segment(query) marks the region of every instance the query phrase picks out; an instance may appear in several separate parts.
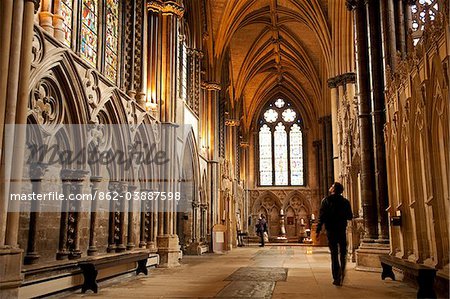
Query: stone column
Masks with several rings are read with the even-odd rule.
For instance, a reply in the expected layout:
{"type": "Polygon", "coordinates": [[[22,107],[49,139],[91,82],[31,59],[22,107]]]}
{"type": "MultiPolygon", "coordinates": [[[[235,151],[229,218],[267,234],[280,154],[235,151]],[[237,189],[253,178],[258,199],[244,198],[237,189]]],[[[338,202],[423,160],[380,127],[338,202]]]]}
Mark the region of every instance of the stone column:
{"type": "Polygon", "coordinates": [[[378,235],[377,230],[377,205],[375,199],[374,167],[373,162],[374,158],[373,151],[373,141],[371,111],[370,86],[368,49],[367,28],[367,22],[366,9],[363,0],[356,0],[353,7],[355,16],[357,41],[358,53],[357,57],[358,79],[358,89],[359,93],[358,97],[359,113],[358,117],[359,122],[361,157],[361,195],[363,202],[364,217],[365,239],[368,241],[377,239],[378,235]]]}
{"type": "Polygon", "coordinates": [[[397,44],[397,49],[400,51],[402,59],[406,58],[406,34],[405,19],[403,1],[405,0],[395,0],[396,2],[396,16],[395,18],[397,21],[398,26],[396,26],[397,32],[396,30],[397,44]]]}
{"type": "Polygon", "coordinates": [[[384,134],[384,127],[386,122],[385,113],[384,82],[384,75],[382,53],[382,46],[380,42],[381,38],[381,24],[379,15],[380,7],[379,1],[369,1],[367,7],[369,18],[369,31],[371,43],[370,51],[371,65],[371,72],[373,112],[373,123],[375,171],[376,201],[380,210],[378,211],[380,224],[379,239],[386,243],[389,242],[389,236],[388,215],[386,211],[389,205],[388,196],[388,191],[386,167],[386,156],[384,134]]]}
{"type": "Polygon", "coordinates": [[[321,155],[322,165],[321,163],[322,169],[321,168],[322,178],[322,192],[324,196],[328,196],[328,190],[330,186],[328,185],[327,164],[328,160],[326,154],[327,153],[326,146],[327,146],[326,141],[326,131],[325,133],[326,128],[324,118],[319,118],[319,122],[322,126],[322,130],[321,151],[321,155]]]}
{"type": "Polygon", "coordinates": [[[136,186],[131,185],[129,186],[128,187],[128,192],[131,193],[131,198],[129,202],[128,213],[127,237],[127,244],[126,248],[127,250],[131,250],[135,247],[134,228],[134,201],[133,197],[135,192],[137,188],[136,186]]]}
{"type": "MultiPolygon", "coordinates": [[[[19,8],[13,9],[13,5],[23,5],[23,1],[5,0],[1,0],[0,4],[1,9],[0,14],[0,40],[2,41],[0,44],[0,111],[3,111],[0,114],[0,151],[2,151],[3,147],[4,114],[6,103],[8,86],[7,86],[9,74],[10,59],[12,59],[14,55],[20,54],[20,44],[19,48],[14,50],[14,52],[10,52],[11,46],[11,41],[13,18],[13,11],[17,16],[19,18],[14,18],[14,24],[16,27],[15,33],[21,34],[23,10],[19,8]]],[[[4,245],[6,229],[6,224],[7,202],[3,196],[0,196],[0,246],[4,245]]],[[[17,40],[21,40],[20,35],[16,35],[17,40]]]]}
{"type": "MultiPolygon", "coordinates": [[[[68,201],[64,200],[61,204],[60,222],[59,243],[58,250],[56,256],[56,260],[63,260],[68,258],[67,243],[67,235],[68,213],[68,201]]],[[[68,198],[70,191],[70,182],[65,179],[65,173],[69,170],[61,170],[62,184],[62,191],[65,198],[68,198]]]]}
{"type": "MultiPolygon", "coordinates": [[[[182,17],[185,9],[175,1],[150,1],[146,4],[149,11],[149,23],[154,22],[158,27],[151,33],[155,35],[155,38],[160,40],[160,49],[150,49],[149,54],[156,59],[149,61],[150,68],[148,73],[152,78],[148,78],[149,86],[156,95],[160,105],[160,119],[163,125],[161,140],[162,150],[169,155],[169,162],[162,165],[161,179],[163,180],[161,191],[168,192],[173,192],[175,186],[174,177],[175,170],[176,144],[175,123],[176,119],[175,115],[177,98],[176,91],[177,75],[176,68],[178,23],[178,19],[182,17]]],[[[164,201],[158,200],[160,205],[165,205],[159,209],[158,230],[157,244],[161,267],[171,267],[179,265],[178,260],[180,250],[178,243],[178,237],[174,232],[174,223],[173,202],[168,200],[164,201]]],[[[151,47],[150,41],[148,46],[151,47]]]]}
{"type": "Polygon", "coordinates": [[[117,200],[116,204],[115,217],[116,245],[115,252],[122,252],[126,250],[126,247],[124,243],[125,227],[125,221],[126,201],[125,196],[126,198],[126,193],[128,189],[128,185],[123,182],[120,183],[118,183],[118,189],[116,190],[119,194],[118,202],[117,200]]]}
{"type": "Polygon", "coordinates": [[[10,23],[6,24],[1,23],[2,29],[0,37],[2,41],[0,45],[0,111],[4,111],[6,107],[6,113],[0,113],[0,158],[1,156],[0,174],[0,247],[4,245],[5,241],[6,228],[8,204],[8,199],[10,184],[11,162],[13,158],[12,152],[14,141],[14,130],[10,127],[6,132],[7,134],[3,135],[4,129],[4,125],[15,124],[15,118],[19,79],[21,50],[24,1],[14,1],[14,11],[12,11],[12,1],[2,1],[3,6],[2,10],[3,14],[1,18],[2,21],[9,21],[10,23]],[[9,39],[11,34],[15,37],[9,44],[9,39]],[[13,17],[12,28],[12,34],[11,31],[11,17],[13,17]],[[4,151],[7,147],[11,152],[4,151]],[[11,11],[8,7],[11,3],[11,11]],[[8,66],[8,58],[9,60],[9,69],[8,66]]]}
{"type": "Polygon", "coordinates": [[[340,171],[339,148],[338,143],[339,145],[338,130],[338,117],[339,95],[337,77],[331,78],[327,81],[328,86],[331,90],[331,114],[332,136],[332,153],[334,174],[334,178],[339,178],[340,171]]]}
{"type": "MultiPolygon", "coordinates": [[[[69,202],[68,227],[67,247],[69,251],[69,259],[77,259],[81,257],[80,244],[80,228],[81,202],[75,201],[73,202],[69,202]]],[[[83,186],[85,177],[88,173],[86,171],[78,170],[72,170],[69,178],[70,182],[70,194],[83,194],[83,186]]]]}
{"type": "Polygon", "coordinates": [[[394,2],[396,0],[381,0],[381,13],[388,17],[383,18],[383,27],[385,34],[383,34],[385,45],[384,47],[385,51],[385,59],[387,63],[391,68],[392,71],[396,69],[397,62],[396,55],[397,51],[396,42],[396,28],[395,23],[394,2]]]}
{"type": "MultiPolygon", "coordinates": [[[[25,125],[27,120],[29,93],[30,77],[32,57],[32,45],[34,29],[34,15],[39,5],[39,1],[26,0],[24,6],[23,28],[22,35],[21,54],[18,93],[17,97],[18,101],[17,104],[16,119],[15,123],[19,125],[25,125]]],[[[22,166],[24,161],[24,157],[26,140],[26,134],[25,127],[21,126],[15,133],[15,146],[14,151],[15,161],[14,165],[18,167],[12,168],[11,177],[18,182],[22,181],[23,170],[22,166]]],[[[10,212],[7,217],[6,244],[15,247],[17,246],[19,223],[19,212],[10,212]]],[[[11,193],[21,193],[21,183],[15,183],[11,189],[11,193]]]]}
{"type": "MultiPolygon", "coordinates": [[[[92,201],[91,206],[90,219],[89,242],[89,246],[87,252],[88,256],[93,256],[97,254],[96,240],[96,236],[95,232],[96,228],[97,204],[97,199],[93,200],[92,201]]],[[[90,178],[91,184],[91,193],[93,197],[97,194],[99,189],[99,185],[102,180],[102,177],[97,176],[93,176],[90,178]]]]}
{"type": "Polygon", "coordinates": [[[331,116],[327,116],[324,118],[325,122],[325,132],[326,136],[325,140],[326,144],[326,148],[327,170],[327,179],[328,183],[327,188],[329,188],[334,181],[335,180],[334,173],[333,152],[333,134],[337,134],[337,132],[333,132],[332,129],[332,123],[331,116]]]}
{"type": "MultiPolygon", "coordinates": [[[[116,237],[115,239],[116,233],[116,226],[115,215],[116,207],[115,202],[111,200],[110,203],[109,219],[108,226],[108,244],[107,251],[108,253],[113,252],[116,250],[116,237]]],[[[112,193],[117,191],[118,187],[118,182],[112,181],[110,181],[109,184],[108,188],[108,192],[112,193]]]]}
{"type": "MultiPolygon", "coordinates": [[[[127,95],[134,99],[136,97],[135,78],[136,51],[136,0],[128,0],[132,3],[130,9],[128,12],[130,15],[129,20],[130,24],[129,29],[131,32],[127,32],[129,35],[128,47],[130,47],[129,54],[127,58],[129,64],[128,69],[124,68],[129,72],[129,80],[128,85],[125,86],[127,89],[127,95]]],[[[122,88],[124,86],[123,82],[122,84],[122,88]]]]}
{"type": "Polygon", "coordinates": [[[63,0],[54,0],[53,5],[53,18],[52,23],[54,32],[54,36],[58,41],[63,42],[65,38],[65,34],[63,26],[64,20],[61,10],[61,1],[63,0]]]}
{"type": "MultiPolygon", "coordinates": [[[[201,87],[205,90],[206,106],[207,111],[206,114],[204,127],[206,127],[204,139],[206,140],[208,163],[207,173],[208,179],[208,183],[211,187],[210,192],[210,205],[211,213],[210,218],[211,230],[213,226],[221,223],[219,209],[219,161],[219,117],[218,113],[219,109],[219,92],[221,89],[220,83],[210,82],[203,82],[201,87]]],[[[211,231],[210,235],[212,235],[211,231]]]]}
{"type": "Polygon", "coordinates": [[[39,25],[46,31],[51,35],[53,36],[54,32],[53,21],[53,14],[51,11],[51,0],[41,0],[41,10],[39,13],[39,25]]]}
{"type": "Polygon", "coordinates": [[[320,196],[322,199],[325,195],[323,186],[323,182],[322,163],[322,151],[321,146],[322,148],[322,142],[319,140],[315,140],[317,141],[313,141],[313,145],[315,152],[316,157],[316,161],[317,175],[319,184],[320,196]]]}
{"type": "MultiPolygon", "coordinates": [[[[36,249],[36,243],[37,231],[39,216],[39,202],[35,200],[31,202],[31,207],[29,224],[28,241],[26,253],[24,259],[24,264],[33,264],[37,262],[40,257],[36,249]]],[[[45,174],[47,169],[47,165],[43,164],[38,165],[30,165],[30,177],[32,184],[32,192],[36,194],[42,194],[42,179],[45,174]]]]}

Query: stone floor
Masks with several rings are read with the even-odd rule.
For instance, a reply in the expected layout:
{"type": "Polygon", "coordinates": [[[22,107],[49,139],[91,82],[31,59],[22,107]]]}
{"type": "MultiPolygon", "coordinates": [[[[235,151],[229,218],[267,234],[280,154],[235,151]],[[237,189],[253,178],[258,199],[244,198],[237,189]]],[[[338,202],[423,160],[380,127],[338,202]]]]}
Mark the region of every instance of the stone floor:
{"type": "Polygon", "coordinates": [[[112,298],[116,299],[127,298],[206,298],[210,297],[227,298],[376,298],[416,298],[416,290],[401,282],[387,280],[382,282],[379,273],[360,272],[354,270],[354,264],[349,264],[346,278],[342,287],[337,287],[331,284],[330,258],[327,248],[291,246],[268,246],[261,248],[253,246],[236,249],[227,254],[221,255],[208,254],[201,256],[185,256],[180,267],[171,269],[151,269],[149,276],[144,276],[121,278],[101,284],[98,294],[70,294],[70,298],[88,297],[112,298]]]}

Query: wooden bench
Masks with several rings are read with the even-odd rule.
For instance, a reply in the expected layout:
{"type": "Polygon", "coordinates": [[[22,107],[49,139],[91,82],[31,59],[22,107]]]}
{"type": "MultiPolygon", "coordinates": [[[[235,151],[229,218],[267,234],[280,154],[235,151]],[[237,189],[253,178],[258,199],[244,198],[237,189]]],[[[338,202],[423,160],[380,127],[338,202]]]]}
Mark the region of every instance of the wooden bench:
{"type": "Polygon", "coordinates": [[[388,255],[380,255],[379,258],[382,268],[382,272],[381,276],[382,280],[388,277],[395,281],[395,276],[393,270],[392,272],[392,267],[402,270],[403,272],[416,277],[418,283],[419,289],[418,288],[417,298],[436,298],[436,294],[434,290],[434,282],[436,275],[437,270],[423,265],[418,264],[395,257],[388,255]]]}
{"type": "Polygon", "coordinates": [[[132,252],[121,254],[117,254],[105,256],[95,257],[79,262],[78,265],[82,271],[84,282],[82,286],[82,293],[84,293],[88,290],[92,290],[96,294],[98,291],[98,287],[97,280],[98,270],[104,269],[112,267],[123,264],[127,264],[135,262],[137,263],[136,274],[143,273],[148,276],[147,261],[149,257],[149,252],[140,252],[132,252]]]}

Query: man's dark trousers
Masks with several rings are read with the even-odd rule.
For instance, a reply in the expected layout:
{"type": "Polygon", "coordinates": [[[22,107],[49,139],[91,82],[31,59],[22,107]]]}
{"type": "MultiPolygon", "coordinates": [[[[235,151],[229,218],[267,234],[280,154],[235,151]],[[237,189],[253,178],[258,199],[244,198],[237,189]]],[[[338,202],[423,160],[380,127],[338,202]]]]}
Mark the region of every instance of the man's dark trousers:
{"type": "Polygon", "coordinates": [[[331,252],[332,272],[333,277],[334,281],[341,282],[341,274],[344,273],[346,265],[347,244],[346,237],[346,230],[338,230],[336,231],[327,231],[327,234],[330,252],[331,252]]]}
{"type": "Polygon", "coordinates": [[[266,245],[265,244],[264,235],[264,231],[262,231],[261,233],[260,231],[261,245],[262,246],[266,245]]]}

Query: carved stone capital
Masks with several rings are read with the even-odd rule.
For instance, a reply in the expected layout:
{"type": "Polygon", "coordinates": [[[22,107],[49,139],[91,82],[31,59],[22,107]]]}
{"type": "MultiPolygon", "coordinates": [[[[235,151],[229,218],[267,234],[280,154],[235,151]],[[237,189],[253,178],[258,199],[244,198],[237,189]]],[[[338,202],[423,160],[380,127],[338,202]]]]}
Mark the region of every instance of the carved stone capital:
{"type": "Polygon", "coordinates": [[[171,14],[175,15],[180,18],[182,18],[184,14],[184,7],[176,2],[174,1],[173,1],[152,0],[147,3],[147,9],[150,11],[156,12],[160,12],[164,14],[171,14]]]}
{"type": "Polygon", "coordinates": [[[35,163],[31,165],[30,166],[29,173],[31,181],[36,180],[41,180],[42,178],[45,174],[48,168],[48,165],[44,163],[35,163]]]}
{"type": "Polygon", "coordinates": [[[221,89],[221,87],[219,83],[211,82],[202,82],[201,87],[202,85],[202,88],[207,90],[214,91],[220,91],[221,89]]]}
{"type": "Polygon", "coordinates": [[[329,79],[328,79],[327,83],[329,88],[335,88],[339,86],[344,86],[347,84],[355,83],[356,81],[356,74],[352,72],[348,72],[329,79]]]}
{"type": "Polygon", "coordinates": [[[236,119],[226,119],[225,121],[225,125],[228,126],[232,127],[237,126],[241,125],[240,124],[240,120],[236,119]]]}

